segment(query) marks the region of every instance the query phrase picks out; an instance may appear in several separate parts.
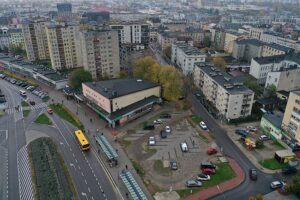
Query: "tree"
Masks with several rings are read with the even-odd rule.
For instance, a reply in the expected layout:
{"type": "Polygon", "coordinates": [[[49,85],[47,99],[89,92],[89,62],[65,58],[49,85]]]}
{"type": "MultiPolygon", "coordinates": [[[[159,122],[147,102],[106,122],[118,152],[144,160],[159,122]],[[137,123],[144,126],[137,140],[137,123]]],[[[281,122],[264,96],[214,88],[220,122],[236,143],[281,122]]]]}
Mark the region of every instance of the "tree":
{"type": "Polygon", "coordinates": [[[136,77],[144,79],[149,80],[150,74],[149,76],[151,67],[152,66],[157,63],[152,57],[148,56],[143,58],[142,58],[138,60],[135,64],[133,68],[133,76],[136,77]]]}
{"type": "Polygon", "coordinates": [[[221,57],[214,57],[212,61],[214,65],[221,69],[225,71],[226,67],[226,61],[221,57]]]}
{"type": "Polygon", "coordinates": [[[10,44],[8,48],[10,52],[16,55],[19,55],[26,56],[26,52],[22,47],[22,45],[16,45],[10,44]]]}
{"type": "Polygon", "coordinates": [[[69,78],[69,84],[73,87],[79,89],[83,88],[82,87],[82,83],[87,82],[88,82],[92,81],[92,76],[90,72],[83,70],[85,69],[79,68],[81,69],[75,69],[71,74],[69,78]]]}
{"type": "Polygon", "coordinates": [[[258,195],[252,196],[248,199],[250,200],[263,200],[263,196],[260,194],[256,194],[258,195]]]}
{"type": "Polygon", "coordinates": [[[295,40],[298,40],[299,35],[300,36],[298,32],[293,31],[291,34],[291,38],[295,40]]]}
{"type": "Polygon", "coordinates": [[[123,79],[128,77],[129,76],[127,71],[122,70],[121,72],[120,70],[119,77],[121,79],[123,79]]]}
{"type": "Polygon", "coordinates": [[[253,91],[254,91],[255,95],[255,98],[257,98],[261,96],[263,92],[263,87],[258,84],[256,79],[250,76],[249,77],[245,79],[243,83],[244,83],[245,87],[246,86],[253,91]]]}
{"type": "Polygon", "coordinates": [[[276,94],[277,90],[275,85],[274,84],[270,84],[272,85],[267,85],[269,86],[265,87],[264,93],[264,96],[270,98],[276,98],[276,94]]]}
{"type": "Polygon", "coordinates": [[[168,46],[163,50],[163,54],[170,59],[171,59],[172,50],[171,46],[168,46]]]}

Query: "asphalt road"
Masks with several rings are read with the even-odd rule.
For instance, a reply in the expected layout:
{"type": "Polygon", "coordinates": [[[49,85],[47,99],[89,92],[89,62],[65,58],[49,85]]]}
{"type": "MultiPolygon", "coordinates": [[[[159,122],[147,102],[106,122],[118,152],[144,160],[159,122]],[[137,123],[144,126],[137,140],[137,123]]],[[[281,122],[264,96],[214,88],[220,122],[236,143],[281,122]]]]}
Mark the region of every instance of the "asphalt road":
{"type": "Polygon", "coordinates": [[[265,194],[271,192],[270,186],[270,182],[274,181],[276,175],[270,175],[260,172],[258,168],[258,181],[250,181],[248,174],[248,170],[255,167],[251,162],[240,150],[231,140],[226,133],[209,114],[200,102],[194,95],[190,95],[189,97],[195,109],[195,113],[203,118],[209,129],[210,129],[214,136],[218,145],[223,148],[224,154],[236,160],[244,171],[245,175],[245,180],[241,185],[234,189],[219,195],[211,199],[217,200],[226,199],[235,200],[239,200],[248,199],[250,196],[258,194],[265,194]]]}

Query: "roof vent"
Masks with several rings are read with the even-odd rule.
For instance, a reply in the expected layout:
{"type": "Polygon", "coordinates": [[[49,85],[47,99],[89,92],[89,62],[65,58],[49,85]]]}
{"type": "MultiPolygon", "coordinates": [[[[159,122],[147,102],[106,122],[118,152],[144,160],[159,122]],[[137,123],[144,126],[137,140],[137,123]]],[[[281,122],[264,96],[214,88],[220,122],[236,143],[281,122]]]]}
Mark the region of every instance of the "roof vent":
{"type": "Polygon", "coordinates": [[[135,81],[139,82],[142,82],[142,79],[138,79],[135,81]]]}
{"type": "Polygon", "coordinates": [[[104,88],[104,91],[107,92],[109,90],[106,88],[104,88]]]}

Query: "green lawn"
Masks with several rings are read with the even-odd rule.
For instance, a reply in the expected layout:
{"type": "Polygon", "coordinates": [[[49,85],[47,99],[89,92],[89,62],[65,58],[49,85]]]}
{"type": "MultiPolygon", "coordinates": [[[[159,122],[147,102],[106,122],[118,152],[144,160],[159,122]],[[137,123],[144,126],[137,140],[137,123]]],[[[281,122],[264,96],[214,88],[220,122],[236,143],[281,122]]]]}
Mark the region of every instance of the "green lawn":
{"type": "Polygon", "coordinates": [[[132,164],[137,173],[143,180],[144,181],[145,172],[141,165],[136,161],[132,159],[131,160],[132,164]]]}
{"type": "Polygon", "coordinates": [[[191,115],[191,118],[194,123],[198,124],[202,121],[204,120],[199,116],[195,115],[191,115]]]}
{"type": "Polygon", "coordinates": [[[48,102],[50,98],[49,96],[47,97],[42,99],[43,102],[48,102]]]}
{"type": "Polygon", "coordinates": [[[219,163],[221,164],[217,164],[217,172],[216,174],[211,176],[211,180],[209,181],[202,181],[203,185],[201,188],[191,189],[189,189],[176,190],[182,199],[183,198],[191,194],[197,192],[204,189],[217,185],[223,182],[231,179],[235,177],[236,175],[232,168],[231,167],[228,163],[219,163]],[[191,192],[191,190],[192,190],[192,193],[191,192]]]}
{"type": "Polygon", "coordinates": [[[22,107],[29,107],[29,105],[26,101],[22,101],[21,103],[22,107]]]}
{"type": "Polygon", "coordinates": [[[163,164],[162,160],[155,160],[154,163],[153,167],[154,171],[163,176],[170,176],[172,175],[172,171],[171,171],[170,167],[164,167],[163,164]]]}
{"type": "Polygon", "coordinates": [[[145,152],[150,154],[153,155],[157,152],[157,149],[152,148],[147,144],[149,143],[145,142],[142,144],[143,149],[145,152]]]}
{"type": "Polygon", "coordinates": [[[64,108],[59,104],[52,104],[48,107],[52,108],[53,111],[62,118],[75,126],[79,128],[82,128],[82,125],[76,121],[72,115],[68,113],[71,111],[69,111],[64,108]]]}
{"type": "Polygon", "coordinates": [[[285,163],[280,163],[276,160],[273,158],[269,159],[267,159],[259,161],[260,165],[264,166],[263,167],[271,170],[275,170],[280,169],[287,165],[287,163],[283,164],[285,163]]]}
{"type": "Polygon", "coordinates": [[[30,112],[30,110],[23,110],[23,116],[25,117],[29,116],[30,112]]]}
{"type": "Polygon", "coordinates": [[[48,116],[47,115],[43,113],[43,114],[40,115],[36,118],[35,123],[43,124],[48,125],[52,125],[52,123],[48,116]]]}

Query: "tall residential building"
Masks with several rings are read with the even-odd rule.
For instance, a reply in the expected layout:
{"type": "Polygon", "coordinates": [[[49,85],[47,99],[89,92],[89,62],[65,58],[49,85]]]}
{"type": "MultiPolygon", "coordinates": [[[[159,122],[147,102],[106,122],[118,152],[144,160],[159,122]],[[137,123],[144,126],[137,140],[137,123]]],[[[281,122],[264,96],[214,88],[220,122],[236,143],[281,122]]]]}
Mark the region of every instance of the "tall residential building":
{"type": "Polygon", "coordinates": [[[140,22],[121,22],[123,23],[119,23],[110,25],[111,28],[118,31],[119,40],[120,44],[135,44],[141,48],[147,48],[149,44],[150,38],[150,25],[146,23],[140,22]]]}
{"type": "Polygon", "coordinates": [[[83,66],[85,70],[91,72],[93,79],[113,78],[117,78],[119,76],[120,68],[119,45],[118,32],[113,30],[106,30],[84,30],[80,32],[80,44],[83,66]]]}
{"type": "Polygon", "coordinates": [[[59,23],[57,24],[48,24],[46,27],[46,33],[47,37],[50,56],[52,67],[55,70],[59,70],[75,68],[83,66],[81,64],[80,49],[78,40],[79,36],[79,24],[73,23],[59,23]]]}
{"type": "Polygon", "coordinates": [[[0,50],[3,50],[8,48],[9,46],[9,38],[8,29],[0,29],[0,50]]]}
{"type": "Polygon", "coordinates": [[[20,48],[25,49],[24,38],[24,36],[21,29],[10,29],[9,32],[9,43],[14,46],[17,47],[22,47],[20,48]]]}
{"type": "Polygon", "coordinates": [[[172,48],[171,61],[178,66],[179,66],[185,75],[190,74],[193,72],[194,67],[194,63],[199,62],[200,62],[204,63],[205,61],[206,55],[200,52],[200,51],[198,48],[190,46],[189,44],[182,42],[177,42],[172,44],[172,48]]]}
{"type": "Polygon", "coordinates": [[[287,105],[285,111],[282,123],[282,128],[288,133],[286,134],[292,138],[290,139],[296,139],[299,145],[300,143],[300,91],[298,90],[299,91],[294,91],[290,92],[287,105]]]}
{"type": "Polygon", "coordinates": [[[22,30],[24,37],[25,47],[27,55],[28,60],[32,61],[36,60],[40,60],[49,59],[49,52],[47,39],[46,32],[45,28],[48,21],[47,19],[43,18],[38,18],[34,19],[28,19],[23,21],[22,26],[22,30]]]}
{"type": "Polygon", "coordinates": [[[212,103],[217,110],[218,111],[218,115],[222,116],[228,120],[244,117],[251,115],[252,106],[254,98],[254,92],[245,86],[243,84],[239,77],[233,77],[226,73],[219,70],[215,67],[199,63],[196,63],[194,69],[194,83],[202,92],[207,100],[212,103]]]}

